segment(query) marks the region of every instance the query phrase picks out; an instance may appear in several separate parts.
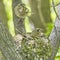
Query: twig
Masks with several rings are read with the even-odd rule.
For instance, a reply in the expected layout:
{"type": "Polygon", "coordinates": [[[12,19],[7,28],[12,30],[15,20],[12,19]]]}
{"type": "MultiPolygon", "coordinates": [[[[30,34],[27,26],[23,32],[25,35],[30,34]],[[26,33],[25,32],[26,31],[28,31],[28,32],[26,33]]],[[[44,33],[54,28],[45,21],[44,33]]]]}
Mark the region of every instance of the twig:
{"type": "Polygon", "coordinates": [[[55,0],[52,0],[52,5],[54,6],[52,6],[56,15],[60,21],[60,18],[56,11],[55,7],[57,6],[60,4],[59,2],[56,6],[55,6],[54,1],[55,0]]]}

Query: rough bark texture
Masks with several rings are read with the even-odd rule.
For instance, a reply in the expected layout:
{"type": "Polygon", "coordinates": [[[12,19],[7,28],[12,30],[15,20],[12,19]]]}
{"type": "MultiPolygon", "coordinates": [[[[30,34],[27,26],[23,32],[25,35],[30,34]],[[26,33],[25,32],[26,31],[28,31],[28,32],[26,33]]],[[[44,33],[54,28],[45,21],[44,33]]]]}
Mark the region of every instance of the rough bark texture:
{"type": "MultiPolygon", "coordinates": [[[[51,41],[52,49],[52,53],[48,60],[54,60],[55,57],[59,47],[60,43],[60,20],[57,16],[54,26],[54,27],[49,37],[50,41],[51,41]]],[[[57,13],[60,17],[60,13],[59,15],[60,11],[59,12],[60,8],[60,5],[59,5],[55,8],[57,8],[57,13]]]]}
{"type": "Polygon", "coordinates": [[[6,59],[7,60],[20,60],[21,58],[19,54],[16,54],[18,53],[14,50],[16,49],[14,44],[13,39],[9,32],[8,31],[8,30],[4,23],[0,20],[0,49],[5,57],[6,59]]]}

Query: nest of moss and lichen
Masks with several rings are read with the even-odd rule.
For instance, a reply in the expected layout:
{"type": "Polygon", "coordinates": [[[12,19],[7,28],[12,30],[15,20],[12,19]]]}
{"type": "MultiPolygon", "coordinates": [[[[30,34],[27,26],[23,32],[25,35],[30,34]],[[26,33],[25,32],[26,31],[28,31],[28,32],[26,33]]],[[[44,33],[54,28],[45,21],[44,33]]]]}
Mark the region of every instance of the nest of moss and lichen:
{"type": "Polygon", "coordinates": [[[21,55],[22,59],[23,60],[38,60],[42,59],[43,60],[47,60],[48,58],[51,54],[51,49],[50,40],[45,37],[41,37],[41,34],[39,31],[40,34],[38,34],[35,32],[34,31],[30,34],[28,34],[22,38],[22,39],[19,46],[20,46],[17,50],[20,55],[21,55]],[[32,33],[34,32],[34,34],[32,33]]]}

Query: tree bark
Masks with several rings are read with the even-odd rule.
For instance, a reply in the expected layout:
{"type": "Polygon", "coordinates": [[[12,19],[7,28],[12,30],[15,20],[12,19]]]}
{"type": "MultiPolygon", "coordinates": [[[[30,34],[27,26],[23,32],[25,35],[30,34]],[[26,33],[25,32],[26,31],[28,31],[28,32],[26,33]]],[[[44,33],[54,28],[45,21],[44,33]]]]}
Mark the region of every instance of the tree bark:
{"type": "MultiPolygon", "coordinates": [[[[55,57],[57,52],[60,45],[60,20],[57,16],[54,26],[54,27],[49,37],[49,38],[51,42],[52,49],[52,53],[50,57],[49,56],[48,60],[54,60],[55,57]]],[[[59,12],[60,8],[60,5],[59,5],[55,8],[57,8],[57,13],[59,16],[60,18],[60,13],[59,15],[60,11],[59,12]]]]}
{"type": "Polygon", "coordinates": [[[17,54],[17,52],[16,50],[15,52],[16,48],[14,44],[13,39],[8,30],[5,24],[0,20],[0,49],[5,57],[6,59],[7,60],[20,60],[21,58],[19,54],[17,54]]]}
{"type": "Polygon", "coordinates": [[[52,49],[52,53],[50,57],[49,56],[48,60],[54,60],[59,47],[60,43],[60,21],[57,17],[55,24],[55,25],[49,37],[51,43],[52,49]]]}
{"type": "Polygon", "coordinates": [[[3,1],[4,0],[0,0],[0,50],[2,53],[5,59],[6,60],[20,60],[21,59],[19,54],[17,54],[17,52],[15,50],[16,48],[14,44],[13,39],[10,33],[9,32],[8,28],[7,23],[8,18],[7,18],[4,6],[3,1]]]}

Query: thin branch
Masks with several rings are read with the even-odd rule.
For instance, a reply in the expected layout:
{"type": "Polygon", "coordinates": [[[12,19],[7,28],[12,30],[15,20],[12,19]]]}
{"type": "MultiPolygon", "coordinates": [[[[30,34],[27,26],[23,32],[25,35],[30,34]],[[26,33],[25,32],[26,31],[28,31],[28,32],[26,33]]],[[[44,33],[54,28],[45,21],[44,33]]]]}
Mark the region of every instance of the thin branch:
{"type": "Polygon", "coordinates": [[[60,4],[59,2],[56,6],[55,6],[54,1],[55,0],[52,0],[52,6],[56,15],[60,21],[60,18],[56,11],[55,7],[57,6],[60,4]]]}

